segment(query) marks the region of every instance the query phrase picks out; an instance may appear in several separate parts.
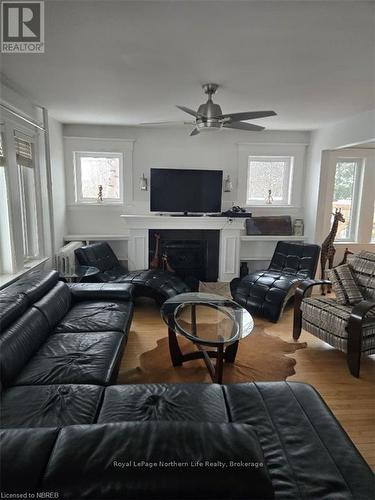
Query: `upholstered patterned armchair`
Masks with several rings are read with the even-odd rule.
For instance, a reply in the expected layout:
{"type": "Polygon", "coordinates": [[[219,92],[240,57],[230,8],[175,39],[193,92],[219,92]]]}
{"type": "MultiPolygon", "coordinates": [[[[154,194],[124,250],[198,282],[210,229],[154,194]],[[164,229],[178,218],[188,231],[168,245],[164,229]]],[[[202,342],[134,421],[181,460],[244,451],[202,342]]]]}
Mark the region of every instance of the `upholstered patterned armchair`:
{"type": "Polygon", "coordinates": [[[296,290],[294,316],[293,337],[296,341],[299,337],[302,328],[308,332],[347,354],[347,361],[351,374],[359,378],[361,354],[375,354],[375,253],[362,251],[350,260],[350,265],[354,279],[363,297],[361,301],[354,305],[343,305],[338,303],[335,298],[328,298],[324,296],[316,296],[305,298],[313,286],[323,284],[331,284],[327,280],[308,280],[302,283],[296,290]]]}

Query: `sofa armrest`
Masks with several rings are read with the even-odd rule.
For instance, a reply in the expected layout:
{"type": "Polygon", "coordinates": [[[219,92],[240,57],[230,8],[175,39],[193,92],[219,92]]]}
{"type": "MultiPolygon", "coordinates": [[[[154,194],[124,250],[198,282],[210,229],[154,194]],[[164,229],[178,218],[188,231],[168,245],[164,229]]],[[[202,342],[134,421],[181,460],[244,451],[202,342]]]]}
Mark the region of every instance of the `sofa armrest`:
{"type": "Polygon", "coordinates": [[[72,283],[68,285],[71,292],[73,301],[76,302],[86,300],[110,300],[131,301],[133,298],[133,291],[134,287],[132,284],[116,283],[72,283]]]}
{"type": "Polygon", "coordinates": [[[348,335],[347,346],[348,362],[349,368],[352,374],[357,377],[359,376],[360,359],[362,348],[362,333],[363,323],[367,314],[371,309],[375,309],[375,301],[363,300],[354,306],[348,321],[347,329],[348,335]]]}
{"type": "Polygon", "coordinates": [[[305,280],[298,285],[295,291],[294,300],[294,311],[293,332],[293,336],[294,340],[298,340],[301,332],[302,325],[302,321],[301,304],[306,295],[311,289],[313,287],[319,285],[329,285],[332,283],[327,280],[315,280],[309,279],[305,280]]]}
{"type": "Polygon", "coordinates": [[[296,289],[296,296],[302,297],[300,302],[302,302],[302,300],[305,296],[308,290],[315,286],[322,285],[332,285],[331,281],[327,280],[317,280],[307,279],[300,283],[296,289]]]}
{"type": "Polygon", "coordinates": [[[362,324],[367,314],[371,309],[375,309],[375,301],[373,301],[363,300],[354,306],[351,313],[349,320],[348,327],[349,328],[351,323],[358,323],[362,324]]]}

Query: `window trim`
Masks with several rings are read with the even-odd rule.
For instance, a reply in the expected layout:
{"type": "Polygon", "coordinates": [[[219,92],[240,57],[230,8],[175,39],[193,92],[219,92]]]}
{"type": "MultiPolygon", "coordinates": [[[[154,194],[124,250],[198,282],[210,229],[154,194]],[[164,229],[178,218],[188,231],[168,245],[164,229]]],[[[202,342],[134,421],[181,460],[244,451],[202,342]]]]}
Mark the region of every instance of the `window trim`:
{"type": "MultiPolygon", "coordinates": [[[[32,256],[24,255],[23,262],[27,264],[35,260],[37,261],[44,257],[45,250],[44,241],[44,227],[42,201],[41,174],[39,157],[40,158],[38,139],[38,132],[17,124],[13,128],[13,144],[15,156],[15,163],[17,171],[18,185],[19,194],[21,197],[21,184],[23,181],[20,174],[20,166],[33,169],[34,175],[35,203],[36,226],[35,245],[37,249],[36,255],[32,256]],[[28,142],[32,144],[32,160],[29,166],[23,165],[17,161],[16,148],[16,139],[28,142]]],[[[23,218],[22,207],[20,205],[20,213],[21,221],[23,218]]],[[[24,240],[24,235],[22,229],[22,240],[24,240]]]]}
{"type": "Polygon", "coordinates": [[[282,200],[277,200],[277,202],[271,204],[271,206],[291,206],[293,178],[294,173],[295,155],[276,155],[271,154],[267,155],[249,155],[248,159],[246,181],[246,206],[268,207],[270,205],[265,203],[265,198],[260,200],[249,198],[250,170],[250,165],[251,161],[263,161],[268,160],[273,161],[288,160],[287,169],[287,174],[283,180],[283,195],[282,200]]]}
{"type": "Polygon", "coordinates": [[[102,152],[98,151],[78,151],[74,150],[73,153],[74,187],[75,193],[75,204],[78,205],[103,206],[114,205],[124,205],[124,168],[125,156],[124,152],[114,151],[106,151],[102,152]],[[82,196],[81,167],[79,159],[83,157],[95,157],[99,158],[104,157],[111,158],[111,157],[119,159],[119,188],[120,198],[105,198],[102,202],[98,202],[96,198],[83,198],[82,196]]]}
{"type": "MultiPolygon", "coordinates": [[[[307,147],[308,143],[304,142],[296,143],[285,143],[243,142],[237,144],[237,165],[238,171],[237,196],[232,194],[226,200],[235,200],[235,204],[241,205],[249,210],[259,210],[258,214],[277,212],[281,208],[288,213],[296,216],[303,217],[303,210],[304,202],[303,197],[307,147]],[[291,181],[291,190],[290,205],[279,205],[275,203],[268,205],[249,205],[246,203],[248,156],[289,156],[294,157],[293,173],[291,181]]],[[[224,196],[224,202],[226,201],[224,196]]]]}
{"type": "Polygon", "coordinates": [[[331,209],[333,204],[333,197],[335,186],[335,180],[337,163],[342,162],[353,162],[357,163],[354,180],[354,185],[352,193],[351,218],[348,237],[344,238],[336,238],[335,242],[339,243],[350,242],[356,242],[358,238],[359,220],[359,216],[361,209],[361,194],[363,183],[363,176],[365,165],[365,159],[360,157],[350,156],[343,156],[345,155],[335,157],[333,184],[331,209]]]}

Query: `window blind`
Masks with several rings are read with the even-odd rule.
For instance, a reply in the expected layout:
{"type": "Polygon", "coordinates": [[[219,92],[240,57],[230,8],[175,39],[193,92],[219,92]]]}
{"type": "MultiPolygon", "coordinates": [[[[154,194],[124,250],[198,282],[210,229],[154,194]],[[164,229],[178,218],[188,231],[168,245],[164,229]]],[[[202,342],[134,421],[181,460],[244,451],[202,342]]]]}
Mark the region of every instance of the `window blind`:
{"type": "Polygon", "coordinates": [[[29,142],[16,137],[15,140],[16,156],[17,164],[27,167],[33,167],[32,143],[29,142]]]}
{"type": "Polygon", "coordinates": [[[4,146],[4,140],[3,133],[0,132],[0,166],[5,166],[5,161],[6,161],[5,157],[4,146]]]}

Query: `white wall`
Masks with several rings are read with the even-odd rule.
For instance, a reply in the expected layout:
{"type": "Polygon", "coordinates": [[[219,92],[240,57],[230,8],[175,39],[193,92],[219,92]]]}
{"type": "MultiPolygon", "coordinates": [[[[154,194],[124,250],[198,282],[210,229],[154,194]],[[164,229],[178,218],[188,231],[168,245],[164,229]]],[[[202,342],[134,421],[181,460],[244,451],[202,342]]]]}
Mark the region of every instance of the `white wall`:
{"type": "Polygon", "coordinates": [[[330,221],[324,218],[327,195],[326,189],[327,185],[326,178],[326,170],[328,159],[327,151],[340,148],[347,147],[374,140],[375,136],[375,120],[374,109],[360,114],[342,121],[312,132],[310,145],[308,149],[306,177],[305,184],[305,221],[307,233],[311,241],[321,243],[329,228],[330,221]]]}
{"type": "Polygon", "coordinates": [[[49,126],[50,158],[52,190],[54,228],[54,245],[56,251],[63,245],[63,239],[66,232],[66,200],[65,177],[64,155],[63,134],[63,127],[61,123],[49,116],[48,122],[49,126]]]}
{"type": "MultiPolygon", "coordinates": [[[[69,200],[67,210],[67,233],[72,234],[120,234],[124,229],[124,224],[118,216],[122,213],[149,213],[149,192],[139,191],[139,179],[143,173],[149,178],[151,167],[218,169],[231,176],[233,183],[233,193],[223,193],[223,209],[229,208],[233,202],[241,205],[245,202],[238,199],[237,193],[238,183],[238,143],[256,143],[259,152],[259,145],[282,144],[309,144],[310,132],[269,131],[258,133],[249,133],[233,131],[225,131],[217,133],[208,133],[193,137],[189,136],[190,128],[165,128],[139,127],[68,125],[64,125],[64,137],[99,138],[134,140],[132,177],[133,183],[132,200],[125,200],[125,207],[89,207],[75,206],[71,202],[74,190],[74,181],[71,175],[67,174],[67,199],[69,200]]],[[[71,172],[72,150],[66,145],[70,140],[65,140],[65,157],[66,173],[71,172]]],[[[298,216],[303,216],[303,209],[298,211],[298,216]]],[[[281,209],[287,214],[288,209],[281,209]]],[[[280,209],[275,209],[279,214],[280,209]]]]}

